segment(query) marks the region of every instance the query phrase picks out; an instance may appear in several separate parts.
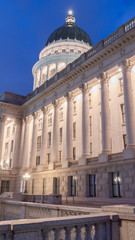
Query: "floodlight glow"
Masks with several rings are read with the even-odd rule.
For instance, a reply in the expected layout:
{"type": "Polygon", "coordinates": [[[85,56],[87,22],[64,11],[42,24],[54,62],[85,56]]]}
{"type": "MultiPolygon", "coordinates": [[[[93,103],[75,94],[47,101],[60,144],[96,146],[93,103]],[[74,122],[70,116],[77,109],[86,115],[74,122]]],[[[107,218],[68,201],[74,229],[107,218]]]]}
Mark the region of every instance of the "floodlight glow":
{"type": "Polygon", "coordinates": [[[68,13],[69,15],[73,15],[73,11],[71,10],[69,10],[68,13]]]}

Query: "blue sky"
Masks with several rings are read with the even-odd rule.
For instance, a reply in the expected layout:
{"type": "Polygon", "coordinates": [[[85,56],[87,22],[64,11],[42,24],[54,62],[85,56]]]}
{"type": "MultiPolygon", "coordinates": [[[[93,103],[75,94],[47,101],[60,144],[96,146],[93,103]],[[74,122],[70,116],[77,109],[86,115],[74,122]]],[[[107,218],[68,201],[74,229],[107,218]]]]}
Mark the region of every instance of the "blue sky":
{"type": "Polygon", "coordinates": [[[135,0],[97,0],[93,1],[87,0],[76,0],[72,1],[56,0],[0,0],[0,73],[0,94],[6,91],[17,93],[22,95],[26,95],[32,91],[33,82],[32,71],[33,66],[38,59],[39,53],[44,47],[49,36],[53,31],[64,23],[69,9],[73,10],[76,19],[76,23],[88,33],[94,45],[102,39],[106,37],[114,31],[121,25],[135,16],[135,0]]]}

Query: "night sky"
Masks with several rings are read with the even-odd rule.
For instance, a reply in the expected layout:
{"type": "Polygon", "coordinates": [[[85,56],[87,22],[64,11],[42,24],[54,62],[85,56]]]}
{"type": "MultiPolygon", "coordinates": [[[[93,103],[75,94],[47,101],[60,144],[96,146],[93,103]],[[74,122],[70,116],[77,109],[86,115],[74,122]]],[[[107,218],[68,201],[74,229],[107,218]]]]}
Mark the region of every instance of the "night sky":
{"type": "Polygon", "coordinates": [[[121,25],[135,16],[135,0],[94,0],[96,1],[88,0],[69,0],[67,1],[61,0],[0,0],[0,95],[5,91],[26,95],[32,91],[33,85],[32,67],[38,60],[39,53],[43,49],[50,34],[57,28],[64,24],[69,8],[73,10],[76,19],[76,23],[88,33],[94,45],[102,39],[106,37],[114,31],[121,25]]]}

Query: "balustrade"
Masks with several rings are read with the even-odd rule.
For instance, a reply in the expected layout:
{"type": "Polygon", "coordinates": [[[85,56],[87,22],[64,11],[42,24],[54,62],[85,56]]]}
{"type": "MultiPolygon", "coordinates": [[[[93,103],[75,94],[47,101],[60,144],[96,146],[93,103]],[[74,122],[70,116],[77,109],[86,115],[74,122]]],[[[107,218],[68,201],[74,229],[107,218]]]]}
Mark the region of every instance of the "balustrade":
{"type": "MultiPolygon", "coordinates": [[[[111,214],[111,217],[107,214],[96,214],[94,215],[90,215],[86,217],[84,216],[68,217],[64,218],[64,217],[59,218],[45,219],[38,219],[38,221],[34,220],[23,220],[19,220],[16,222],[12,221],[12,223],[8,222],[8,226],[11,225],[11,229],[7,228],[9,229],[8,233],[5,233],[9,236],[8,240],[14,239],[19,240],[23,238],[21,237],[25,237],[27,240],[29,236],[33,236],[31,239],[36,240],[37,234],[38,234],[40,240],[102,240],[107,240],[111,239],[110,223],[111,225],[113,221],[110,221],[110,218],[113,219],[111,214]],[[19,225],[19,221],[21,221],[20,223],[19,225]]],[[[115,217],[115,223],[119,224],[118,223],[118,218],[117,216],[117,222],[115,217]]],[[[2,224],[3,223],[0,223],[0,229],[2,224]]],[[[115,215],[116,218],[116,214],[112,214],[115,215]]]]}

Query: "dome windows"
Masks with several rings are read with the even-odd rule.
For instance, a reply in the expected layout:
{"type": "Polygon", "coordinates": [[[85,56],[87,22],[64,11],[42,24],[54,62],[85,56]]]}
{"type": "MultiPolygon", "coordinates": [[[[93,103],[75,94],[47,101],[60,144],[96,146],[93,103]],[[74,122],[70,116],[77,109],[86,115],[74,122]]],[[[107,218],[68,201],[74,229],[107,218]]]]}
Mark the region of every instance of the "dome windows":
{"type": "Polygon", "coordinates": [[[47,66],[43,66],[45,67],[42,67],[42,78],[41,76],[42,80],[42,85],[47,79],[47,66]]]}
{"type": "Polygon", "coordinates": [[[49,69],[49,78],[48,79],[52,78],[54,76],[56,72],[56,64],[54,63],[52,64],[50,64],[49,69]]]}
{"type": "Polygon", "coordinates": [[[66,67],[66,63],[64,62],[60,62],[62,63],[58,63],[58,71],[57,69],[58,72],[62,70],[66,67]]]}

